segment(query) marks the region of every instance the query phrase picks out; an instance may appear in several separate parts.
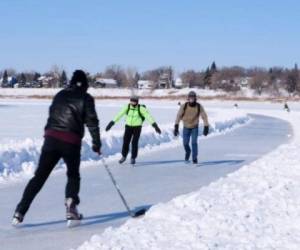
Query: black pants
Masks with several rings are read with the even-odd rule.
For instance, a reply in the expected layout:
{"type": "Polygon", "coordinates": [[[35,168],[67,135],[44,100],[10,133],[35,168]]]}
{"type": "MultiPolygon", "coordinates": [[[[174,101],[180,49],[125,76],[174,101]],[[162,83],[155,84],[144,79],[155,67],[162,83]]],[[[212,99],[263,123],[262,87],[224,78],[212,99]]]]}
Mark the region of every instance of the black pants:
{"type": "Polygon", "coordinates": [[[16,211],[21,213],[21,214],[25,215],[31,204],[33,200],[37,194],[41,189],[48,177],[55,166],[62,157],[67,166],[67,177],[68,179],[65,191],[65,198],[73,198],[78,205],[79,203],[79,199],[78,195],[80,188],[80,176],[79,172],[80,160],[80,153],[81,145],[76,145],[70,144],[50,137],[46,137],[44,143],[39,161],[38,167],[35,172],[34,176],[29,182],[26,187],[24,191],[23,196],[20,202],[17,206],[16,211]]]}
{"type": "Polygon", "coordinates": [[[126,158],[127,156],[128,155],[130,142],[132,142],[131,157],[132,159],[136,159],[136,158],[138,154],[138,145],[141,132],[142,128],[142,126],[132,127],[126,125],[125,127],[125,131],[123,141],[122,156],[126,158]]]}

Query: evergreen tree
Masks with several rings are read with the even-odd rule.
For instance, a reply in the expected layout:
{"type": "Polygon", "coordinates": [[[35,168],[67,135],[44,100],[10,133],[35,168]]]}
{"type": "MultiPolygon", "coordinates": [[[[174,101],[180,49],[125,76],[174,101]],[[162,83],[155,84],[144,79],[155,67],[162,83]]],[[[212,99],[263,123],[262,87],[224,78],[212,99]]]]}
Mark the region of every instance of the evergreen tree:
{"type": "Polygon", "coordinates": [[[65,71],[63,70],[59,80],[59,86],[62,87],[67,85],[68,81],[67,76],[65,71]]]}
{"type": "Polygon", "coordinates": [[[21,73],[20,78],[20,82],[19,80],[20,83],[25,85],[26,83],[26,77],[24,73],[21,73]]]}
{"type": "Polygon", "coordinates": [[[215,62],[213,62],[211,66],[210,70],[212,74],[216,72],[217,71],[217,67],[215,62]]]}
{"type": "Polygon", "coordinates": [[[287,79],[286,83],[287,85],[287,90],[289,93],[293,93],[297,90],[299,90],[299,73],[297,64],[295,64],[294,68],[288,72],[287,79]]]}
{"type": "Polygon", "coordinates": [[[138,87],[138,82],[141,78],[140,74],[137,72],[136,72],[134,77],[134,81],[133,85],[134,87],[138,87]]]}
{"type": "Polygon", "coordinates": [[[8,82],[8,74],[6,69],[3,74],[2,84],[7,84],[8,82]]]}
{"type": "Polygon", "coordinates": [[[33,81],[36,82],[38,82],[38,80],[41,75],[37,72],[35,72],[34,75],[33,81]]]}
{"type": "Polygon", "coordinates": [[[207,87],[211,85],[211,78],[212,76],[210,68],[208,67],[205,72],[203,82],[204,80],[204,86],[207,87]]]}

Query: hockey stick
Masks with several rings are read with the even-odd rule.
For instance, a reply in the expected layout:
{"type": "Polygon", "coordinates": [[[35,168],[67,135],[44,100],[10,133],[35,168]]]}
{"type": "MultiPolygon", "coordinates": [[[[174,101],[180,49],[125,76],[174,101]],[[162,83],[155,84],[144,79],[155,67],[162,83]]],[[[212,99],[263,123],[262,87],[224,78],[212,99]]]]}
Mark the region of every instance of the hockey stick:
{"type": "Polygon", "coordinates": [[[115,179],[110,170],[103,157],[104,156],[100,156],[101,158],[102,163],[104,166],[108,174],[109,175],[112,182],[122,201],[128,212],[131,217],[134,218],[144,215],[146,213],[146,209],[141,209],[135,212],[132,211],[129,206],[127,202],[122,194],[118,185],[115,179]]]}

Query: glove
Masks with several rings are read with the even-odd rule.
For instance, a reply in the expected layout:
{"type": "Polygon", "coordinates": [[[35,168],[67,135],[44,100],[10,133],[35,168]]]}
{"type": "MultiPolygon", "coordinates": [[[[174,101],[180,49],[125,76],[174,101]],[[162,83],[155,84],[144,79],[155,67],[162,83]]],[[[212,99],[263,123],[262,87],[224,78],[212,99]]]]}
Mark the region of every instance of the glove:
{"type": "Polygon", "coordinates": [[[157,124],[158,123],[154,123],[152,126],[154,127],[155,131],[159,134],[161,134],[161,131],[157,124]]]}
{"type": "Polygon", "coordinates": [[[174,136],[178,136],[179,134],[179,125],[177,124],[175,124],[174,129],[174,136]]]}
{"type": "Polygon", "coordinates": [[[105,130],[108,131],[112,128],[111,127],[116,123],[114,121],[110,121],[105,130]]]}
{"type": "Polygon", "coordinates": [[[101,141],[100,144],[93,144],[92,146],[92,150],[96,153],[100,155],[101,153],[101,141]]]}
{"type": "Polygon", "coordinates": [[[209,126],[204,126],[203,133],[204,136],[207,136],[209,132],[209,126]]]}

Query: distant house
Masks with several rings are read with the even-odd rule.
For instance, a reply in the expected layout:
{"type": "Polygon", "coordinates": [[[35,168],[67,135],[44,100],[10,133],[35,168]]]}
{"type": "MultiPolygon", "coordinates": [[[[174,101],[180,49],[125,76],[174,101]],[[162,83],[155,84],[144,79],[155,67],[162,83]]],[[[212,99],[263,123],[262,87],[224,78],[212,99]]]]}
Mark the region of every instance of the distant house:
{"type": "Polygon", "coordinates": [[[249,87],[250,83],[251,83],[251,79],[253,78],[250,77],[238,77],[240,78],[236,78],[235,81],[236,82],[241,86],[239,87],[249,87]]]}
{"type": "Polygon", "coordinates": [[[168,73],[163,73],[160,77],[158,84],[158,87],[161,88],[169,88],[172,84],[172,80],[170,78],[170,74],[168,73]]]}
{"type": "Polygon", "coordinates": [[[174,87],[177,88],[182,88],[187,85],[185,84],[184,84],[181,78],[177,78],[174,83],[174,87]]]}
{"type": "Polygon", "coordinates": [[[101,78],[96,78],[95,83],[95,87],[108,88],[114,88],[118,87],[117,81],[113,79],[101,78]]]}
{"type": "Polygon", "coordinates": [[[10,76],[8,77],[7,78],[7,82],[5,83],[3,83],[3,81],[5,79],[1,78],[0,81],[0,85],[3,87],[14,87],[14,86],[17,82],[17,78],[14,76],[10,76]]]}
{"type": "Polygon", "coordinates": [[[152,89],[156,86],[155,85],[153,81],[145,80],[139,80],[137,84],[139,89],[152,89]]]}
{"type": "Polygon", "coordinates": [[[51,76],[47,76],[43,75],[44,76],[40,76],[37,80],[38,84],[43,87],[53,87],[54,83],[58,81],[57,80],[56,78],[51,76]]]}

